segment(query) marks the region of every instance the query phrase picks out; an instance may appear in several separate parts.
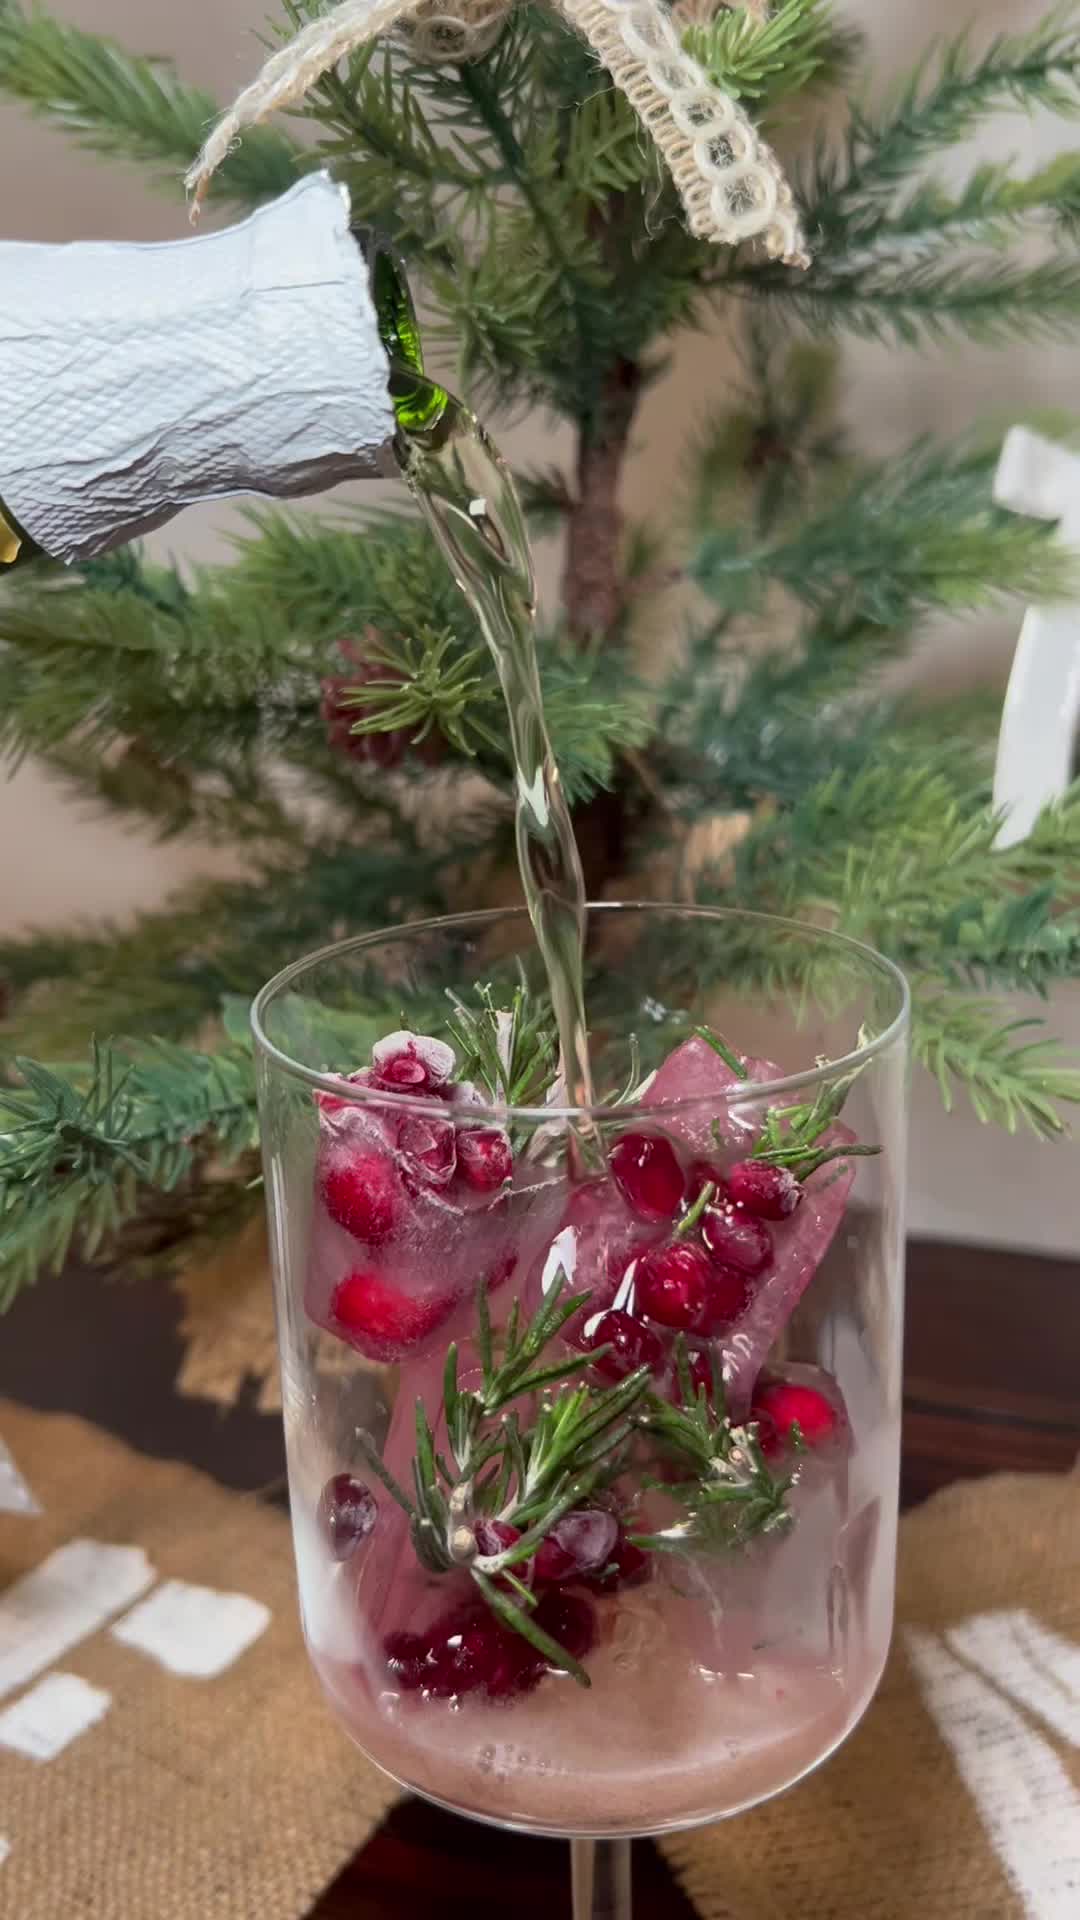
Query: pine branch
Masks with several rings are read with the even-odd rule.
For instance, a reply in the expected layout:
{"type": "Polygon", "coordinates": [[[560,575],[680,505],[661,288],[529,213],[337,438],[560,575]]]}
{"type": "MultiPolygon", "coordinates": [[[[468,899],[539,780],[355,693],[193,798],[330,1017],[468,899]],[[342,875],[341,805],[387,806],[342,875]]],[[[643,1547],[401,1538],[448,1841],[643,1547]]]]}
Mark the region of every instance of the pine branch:
{"type": "Polygon", "coordinates": [[[782,0],[771,14],[740,7],[722,11],[707,23],[690,27],[682,34],[684,47],[697,59],[714,83],[733,96],[755,102],[758,109],[775,107],[779,102],[814,85],[835,84],[847,73],[859,44],[858,36],[837,24],[828,0],[782,0]]]}
{"type": "Polygon", "coordinates": [[[767,582],[781,586],[809,608],[839,621],[864,621],[895,630],[929,609],[976,609],[1001,593],[1017,593],[1033,600],[1051,600],[1068,592],[1075,570],[1072,557],[1053,540],[1051,526],[999,510],[991,500],[995,454],[972,447],[945,448],[920,440],[902,456],[856,472],[848,489],[807,520],[757,545],[735,532],[714,533],[701,544],[692,573],[709,596],[731,612],[760,606],[767,582]]]}
{"type": "Polygon", "coordinates": [[[1075,0],[1064,0],[1027,33],[998,35],[981,52],[974,49],[968,31],[938,45],[880,108],[861,107],[853,111],[842,157],[825,147],[818,155],[816,181],[804,191],[808,232],[829,244],[833,230],[845,225],[861,202],[889,200],[932,153],[965,140],[988,114],[1008,107],[1030,112],[1038,106],[1067,117],[1080,112],[1080,37],[1075,0]]]}
{"type": "Polygon", "coordinates": [[[135,1215],[148,1191],[176,1192],[193,1173],[199,1154],[211,1150],[222,1162],[234,1161],[258,1140],[251,1054],[236,1050],[209,1057],[159,1045],[135,1057],[113,1048],[95,1048],[88,1068],[57,1069],[18,1059],[19,1085],[0,1088],[0,1284],[0,1311],[45,1268],[57,1272],[75,1250],[91,1259],[135,1215]]]}
{"type": "Polygon", "coordinates": [[[965,1090],[980,1121],[1002,1125],[1012,1134],[1025,1127],[1044,1141],[1059,1138],[1066,1129],[1057,1105],[1080,1102],[1080,1068],[1063,1065],[1059,1043],[1049,1039],[1016,1039],[1017,1035],[1045,1029],[1043,1021],[1004,1019],[1004,1008],[991,1002],[931,993],[917,995],[913,1039],[916,1057],[936,1077],[946,1111],[952,1111],[958,1090],[965,1090]]]}
{"type": "Polygon", "coordinates": [[[862,258],[833,266],[823,255],[804,277],[782,280],[769,269],[739,271],[728,283],[734,292],[750,290],[761,299],[786,306],[806,324],[828,333],[842,327],[860,337],[908,346],[958,335],[984,345],[1003,345],[1016,338],[1052,341],[1070,336],[1080,318],[1080,268],[1071,261],[1052,259],[1032,265],[992,260],[958,261],[950,247],[931,258],[913,263],[906,257],[862,258]]]}
{"type": "MultiPolygon", "coordinates": [[[[168,60],[135,57],[111,39],[81,30],[38,9],[29,11],[16,0],[0,0],[0,91],[59,126],[88,151],[141,165],[179,196],[182,177],[220,110],[212,96],[181,83],[168,60]]],[[[312,161],[277,130],[250,128],[225,161],[214,185],[221,194],[250,206],[284,192],[312,161]]]]}

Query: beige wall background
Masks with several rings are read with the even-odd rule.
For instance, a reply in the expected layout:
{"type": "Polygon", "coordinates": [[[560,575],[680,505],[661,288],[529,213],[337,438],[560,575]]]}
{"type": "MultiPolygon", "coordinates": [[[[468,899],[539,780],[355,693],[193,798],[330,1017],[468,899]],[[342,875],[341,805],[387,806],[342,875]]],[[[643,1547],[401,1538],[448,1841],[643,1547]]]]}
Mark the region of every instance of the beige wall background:
{"type": "MultiPolygon", "coordinates": [[[[185,878],[214,865],[214,856],[196,847],[160,849],[91,818],[31,766],[0,786],[0,932],[70,923],[78,917],[118,916],[157,902],[185,878]]],[[[946,1120],[934,1091],[920,1075],[915,1087],[911,1177],[912,1226],[949,1237],[1075,1253],[1080,1245],[1080,1190],[1074,1146],[1047,1148],[981,1128],[965,1110],[946,1120]]],[[[1006,355],[962,347],[915,356],[862,346],[847,348],[844,410],[861,446],[883,456],[921,431],[956,432],[987,415],[1004,425],[1020,411],[1050,404],[1080,411],[1080,340],[1074,347],[1015,347],[1006,355]]],[[[11,107],[0,107],[0,176],[6,187],[0,225],[4,237],[60,241],[76,237],[163,238],[184,231],[181,208],[143,186],[134,170],[101,165],[11,107]]],[[[227,98],[251,77],[259,56],[254,36],[267,17],[263,0],[52,0],[55,11],[80,25],[113,34],[138,50],[174,55],[186,76],[227,98]]],[[[722,337],[698,336],[684,345],[670,379],[654,391],[644,411],[627,488],[627,507],[642,514],[666,494],[703,391],[721,392],[732,365],[722,337]]],[[[910,677],[963,686],[986,678],[1003,685],[1019,621],[1019,613],[936,625],[909,668],[910,677]]],[[[847,10],[868,33],[881,86],[943,28],[940,0],[850,0],[847,10]]],[[[1075,130],[1044,116],[1035,121],[1007,116],[956,164],[958,171],[975,155],[999,160],[1012,154],[1027,169],[1076,140],[1075,130]]],[[[221,509],[192,513],[156,541],[173,553],[206,559],[220,555],[235,517],[221,509]]],[[[969,9],[947,9],[958,24],[969,11],[985,35],[1038,18],[1043,8],[1029,0],[973,0],[969,9]]],[[[536,421],[507,435],[510,453],[558,458],[562,437],[536,421]]],[[[1053,1025],[1080,1046],[1080,986],[1058,994],[1049,1011],[1053,1025]]]]}

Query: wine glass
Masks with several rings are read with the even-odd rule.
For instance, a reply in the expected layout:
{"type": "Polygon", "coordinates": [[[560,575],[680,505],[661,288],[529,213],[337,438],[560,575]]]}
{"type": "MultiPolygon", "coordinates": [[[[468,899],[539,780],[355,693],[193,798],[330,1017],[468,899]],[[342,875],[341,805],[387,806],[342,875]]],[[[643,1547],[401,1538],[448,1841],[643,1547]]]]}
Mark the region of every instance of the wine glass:
{"type": "Polygon", "coordinates": [[[573,1920],[630,1920],[630,1839],[730,1816],[788,1787],[826,1758],[859,1720],[880,1678],[891,1629],[897,1511],[908,999],[902,975],[873,951],[828,932],[758,915],[677,906],[590,906],[585,960],[597,1107],[565,1106],[546,994],[523,910],[463,915],[358,937],[290,966],[260,993],[253,1015],[276,1286],[291,1505],[303,1626],[311,1658],[333,1708],[362,1751],[405,1787],[478,1820],[573,1841],[573,1920]]]}

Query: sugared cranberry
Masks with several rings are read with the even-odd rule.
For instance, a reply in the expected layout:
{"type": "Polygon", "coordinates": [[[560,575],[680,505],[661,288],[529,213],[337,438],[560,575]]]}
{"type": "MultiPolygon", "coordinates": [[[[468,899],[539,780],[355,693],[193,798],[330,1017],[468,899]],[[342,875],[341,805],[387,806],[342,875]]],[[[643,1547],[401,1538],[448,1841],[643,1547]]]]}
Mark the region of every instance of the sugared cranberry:
{"type": "Polygon", "coordinates": [[[346,1560],[372,1531],[377,1520],[377,1508],[372,1490],[349,1474],[342,1473],[333,1477],[326,1483],[319,1501],[319,1521],[335,1558],[340,1561],[346,1560]]]}
{"type": "Polygon", "coordinates": [[[664,1326],[684,1330],[698,1329],[708,1296],[712,1264],[704,1249],[695,1243],[677,1241],[664,1248],[646,1255],[638,1263],[635,1279],[637,1306],[651,1319],[664,1326]]]}
{"type": "Polygon", "coordinates": [[[372,1246],[380,1245],[390,1238],[399,1220],[403,1198],[401,1186],[392,1162],[386,1156],[370,1150],[353,1152],[343,1143],[327,1142],[319,1160],[318,1177],[319,1192],[331,1218],[353,1236],[372,1246]]]}
{"type": "Polygon", "coordinates": [[[457,1166],[460,1177],[469,1188],[480,1193],[491,1193],[502,1187],[513,1177],[513,1158],[508,1136],[498,1128],[461,1131],[457,1138],[457,1166]]]}
{"type": "Polygon", "coordinates": [[[439,1092],[451,1078],[456,1062],[454,1050],[444,1042],[432,1037],[399,1031],[378,1042],[373,1049],[369,1085],[385,1091],[422,1096],[439,1092]]]}
{"type": "Polygon", "coordinates": [[[608,1345],[611,1350],[597,1359],[594,1365],[594,1372],[607,1381],[617,1382],[644,1365],[656,1373],[664,1363],[664,1350],[660,1339],[648,1325],[624,1309],[613,1309],[586,1323],[580,1344],[585,1351],[608,1345]]]}
{"type": "Polygon", "coordinates": [[[337,1285],[331,1299],[330,1314],[337,1332],[368,1357],[380,1361],[394,1361],[420,1344],[447,1318],[455,1303],[453,1296],[430,1296],[419,1299],[395,1289],[375,1272],[357,1269],[337,1285]]]}
{"type": "Polygon", "coordinates": [[[774,1381],[759,1384],[754,1394],[750,1418],[759,1424],[759,1443],[767,1457],[774,1457],[790,1441],[793,1428],[797,1425],[807,1446],[812,1448],[825,1444],[835,1433],[838,1422],[837,1412],[825,1396],[812,1388],[790,1382],[774,1381]]]}
{"type": "Polygon", "coordinates": [[[533,1559],[534,1576],[537,1582],[543,1584],[562,1584],[597,1572],[610,1562],[619,1534],[618,1522],[613,1514],[601,1508],[570,1511],[563,1515],[539,1546],[533,1559]]]}
{"type": "Polygon", "coordinates": [[[801,1186],[789,1169],[774,1166],[760,1160],[744,1160],[733,1165],[725,1175],[726,1198],[760,1219],[779,1220],[786,1218],[795,1210],[802,1196],[801,1186]]]}
{"type": "Polygon", "coordinates": [[[707,1206],[701,1218],[700,1229],[705,1246],[717,1261],[727,1266],[734,1267],[751,1277],[759,1276],[772,1264],[773,1248],[771,1236],[763,1220],[726,1200],[721,1205],[707,1206]]]}
{"type": "Polygon", "coordinates": [[[423,1186],[439,1189],[448,1186],[455,1173],[457,1153],[455,1129],[451,1123],[433,1116],[430,1120],[425,1114],[404,1116],[398,1127],[398,1145],[405,1163],[405,1177],[423,1186]]]}
{"type": "Polygon", "coordinates": [[[531,1617],[562,1648],[580,1662],[591,1650],[596,1639],[596,1619],[592,1604],[582,1596],[570,1593],[555,1587],[544,1595],[531,1617]]]}
{"type": "Polygon", "coordinates": [[[656,1223],[674,1218],[682,1202],[685,1190],[685,1177],[670,1141],[663,1136],[635,1132],[624,1135],[613,1147],[610,1157],[611,1173],[630,1210],[641,1219],[656,1223]]]}
{"type": "Polygon", "coordinates": [[[716,1335],[733,1325],[747,1309],[753,1297],[754,1288],[749,1276],[735,1267],[713,1262],[710,1267],[706,1285],[706,1298],[697,1323],[697,1330],[706,1335],[716,1335]]]}
{"type": "Polygon", "coordinates": [[[586,1584],[594,1591],[606,1594],[643,1584],[652,1576],[652,1556],[631,1542],[621,1530],[607,1566],[588,1578],[586,1584]]]}

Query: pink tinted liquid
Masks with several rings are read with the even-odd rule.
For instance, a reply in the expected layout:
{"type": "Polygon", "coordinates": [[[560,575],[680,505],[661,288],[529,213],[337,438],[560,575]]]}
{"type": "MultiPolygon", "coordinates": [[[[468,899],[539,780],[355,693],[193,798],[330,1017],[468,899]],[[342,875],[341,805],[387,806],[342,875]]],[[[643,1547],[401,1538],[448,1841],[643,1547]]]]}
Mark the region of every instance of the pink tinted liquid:
{"type": "Polygon", "coordinates": [[[888,1473],[889,1439],[866,1457],[813,1468],[797,1495],[798,1521],[790,1535],[740,1555],[707,1560],[663,1559],[645,1586],[595,1601],[599,1640],[586,1662],[592,1685],[587,1691],[565,1676],[550,1673],[533,1693],[500,1703],[475,1695],[454,1703],[396,1691],[381,1656],[381,1639],[392,1626],[414,1624],[448,1602],[446,1589],[420,1591],[406,1546],[389,1586],[358,1609],[353,1586],[348,1610],[307,1619],[312,1655],[324,1686],[351,1736],[381,1767],[407,1785],[468,1814],[551,1833],[641,1833],[721,1817],[787,1788],[833,1749],[861,1716],[881,1675],[891,1624],[892,1542],[888,1535],[889,1498],[877,1499],[869,1486],[872,1455],[888,1473]],[[352,1618],[352,1646],[341,1637],[352,1618]]]}

